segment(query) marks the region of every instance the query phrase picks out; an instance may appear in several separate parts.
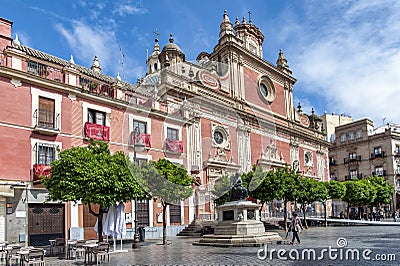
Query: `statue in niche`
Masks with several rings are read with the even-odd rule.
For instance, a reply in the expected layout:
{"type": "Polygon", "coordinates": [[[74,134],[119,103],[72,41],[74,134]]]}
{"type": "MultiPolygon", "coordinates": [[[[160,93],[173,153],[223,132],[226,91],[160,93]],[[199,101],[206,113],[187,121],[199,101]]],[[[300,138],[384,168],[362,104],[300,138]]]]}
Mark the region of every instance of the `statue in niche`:
{"type": "Polygon", "coordinates": [[[275,142],[271,139],[269,144],[266,149],[267,154],[267,158],[270,159],[277,159],[279,157],[277,148],[275,142]]]}
{"type": "Polygon", "coordinates": [[[230,192],[230,201],[234,201],[243,200],[247,198],[248,196],[248,192],[246,188],[244,187],[243,186],[241,178],[239,174],[240,173],[236,173],[234,179],[232,180],[235,180],[234,186],[232,188],[230,192]]]}

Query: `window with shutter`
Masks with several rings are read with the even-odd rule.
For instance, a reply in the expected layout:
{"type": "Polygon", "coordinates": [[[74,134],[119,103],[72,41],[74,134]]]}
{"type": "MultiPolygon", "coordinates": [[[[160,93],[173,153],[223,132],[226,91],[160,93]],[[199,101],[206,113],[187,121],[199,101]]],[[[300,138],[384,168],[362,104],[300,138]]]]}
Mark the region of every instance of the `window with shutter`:
{"type": "Polygon", "coordinates": [[[39,114],[38,125],[42,127],[51,128],[55,128],[54,118],[55,114],[55,101],[56,100],[43,97],[39,97],[39,114]]]}

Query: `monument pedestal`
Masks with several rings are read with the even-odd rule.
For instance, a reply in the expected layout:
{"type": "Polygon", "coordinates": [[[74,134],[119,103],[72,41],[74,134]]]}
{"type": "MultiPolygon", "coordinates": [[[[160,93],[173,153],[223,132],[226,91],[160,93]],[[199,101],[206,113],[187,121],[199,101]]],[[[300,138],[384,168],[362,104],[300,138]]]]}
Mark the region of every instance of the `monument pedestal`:
{"type": "Polygon", "coordinates": [[[259,220],[259,209],[262,205],[243,200],[235,201],[228,202],[221,206],[217,207],[218,213],[218,222],[215,228],[214,234],[205,235],[198,242],[192,243],[195,245],[220,246],[260,246],[266,243],[282,240],[282,238],[275,232],[265,232],[264,224],[259,220]]]}

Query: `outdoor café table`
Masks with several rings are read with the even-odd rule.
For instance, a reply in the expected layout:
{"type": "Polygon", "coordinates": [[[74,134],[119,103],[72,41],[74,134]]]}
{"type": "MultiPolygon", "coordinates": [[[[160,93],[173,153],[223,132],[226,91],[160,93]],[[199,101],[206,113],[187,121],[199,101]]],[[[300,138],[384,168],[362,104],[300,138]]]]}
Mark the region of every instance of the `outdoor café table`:
{"type": "MultiPolygon", "coordinates": [[[[23,266],[25,261],[28,262],[29,260],[30,251],[31,253],[34,250],[38,250],[38,249],[32,246],[29,246],[25,247],[21,247],[21,249],[17,251],[17,253],[20,257],[20,265],[23,266]]],[[[45,255],[46,251],[44,249],[43,253],[44,251],[43,255],[45,255]]]]}
{"type": "Polygon", "coordinates": [[[85,249],[85,255],[84,264],[86,264],[86,262],[92,262],[92,251],[99,245],[96,243],[87,243],[89,244],[84,244],[83,246],[85,249]],[[88,259],[86,261],[86,255],[88,259]]]}
{"type": "MultiPolygon", "coordinates": [[[[67,259],[70,259],[71,258],[71,252],[72,254],[73,255],[74,247],[75,247],[77,243],[77,241],[75,240],[68,240],[67,243],[67,248],[66,246],[67,254],[66,252],[67,259]]],[[[75,256],[72,256],[73,257],[75,256]]]]}
{"type": "Polygon", "coordinates": [[[18,264],[23,265],[25,257],[25,256],[29,255],[29,249],[32,249],[30,248],[26,247],[28,248],[22,248],[18,251],[17,252],[17,253],[20,257],[19,261],[20,263],[18,264]]]}

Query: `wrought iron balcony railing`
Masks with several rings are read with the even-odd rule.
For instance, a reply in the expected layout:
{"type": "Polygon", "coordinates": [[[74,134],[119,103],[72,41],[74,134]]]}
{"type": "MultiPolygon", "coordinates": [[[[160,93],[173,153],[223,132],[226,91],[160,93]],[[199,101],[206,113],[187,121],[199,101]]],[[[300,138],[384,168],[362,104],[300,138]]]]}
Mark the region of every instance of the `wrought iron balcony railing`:
{"type": "Polygon", "coordinates": [[[52,111],[36,109],[34,113],[35,124],[35,128],[48,129],[46,130],[56,131],[60,131],[59,125],[60,119],[60,114],[52,112],[52,111]]]}

